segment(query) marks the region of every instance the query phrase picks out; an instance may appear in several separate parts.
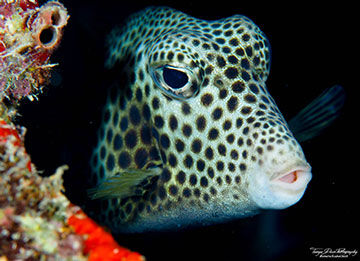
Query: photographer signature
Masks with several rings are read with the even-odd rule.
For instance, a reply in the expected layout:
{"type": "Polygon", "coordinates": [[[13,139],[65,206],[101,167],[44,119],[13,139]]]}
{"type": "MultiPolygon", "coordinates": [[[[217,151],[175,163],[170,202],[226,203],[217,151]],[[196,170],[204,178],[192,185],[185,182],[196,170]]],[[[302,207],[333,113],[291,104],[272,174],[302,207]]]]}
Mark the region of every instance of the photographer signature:
{"type": "Polygon", "coordinates": [[[353,257],[357,255],[358,254],[358,250],[354,249],[338,248],[326,248],[310,247],[310,250],[313,255],[320,258],[344,258],[353,257]]]}

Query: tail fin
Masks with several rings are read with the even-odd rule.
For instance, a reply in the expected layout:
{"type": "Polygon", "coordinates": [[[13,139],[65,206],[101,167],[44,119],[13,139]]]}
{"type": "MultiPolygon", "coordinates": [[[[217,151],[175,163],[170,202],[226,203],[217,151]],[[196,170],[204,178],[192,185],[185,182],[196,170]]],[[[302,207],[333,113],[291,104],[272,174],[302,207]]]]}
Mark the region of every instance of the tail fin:
{"type": "Polygon", "coordinates": [[[289,127],[298,141],[301,142],[308,140],[320,134],[322,130],[329,126],[339,115],[345,101],[345,92],[342,86],[336,85],[326,90],[317,98],[313,101],[288,122],[289,127]]]}

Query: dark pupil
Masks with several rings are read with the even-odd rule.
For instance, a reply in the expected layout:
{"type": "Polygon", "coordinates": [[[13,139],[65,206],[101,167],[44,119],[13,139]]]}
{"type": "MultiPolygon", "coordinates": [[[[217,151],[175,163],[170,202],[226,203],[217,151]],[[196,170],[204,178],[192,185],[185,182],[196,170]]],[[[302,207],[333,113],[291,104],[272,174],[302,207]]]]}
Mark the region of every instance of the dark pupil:
{"type": "Polygon", "coordinates": [[[177,89],[183,87],[188,81],[188,79],[187,74],[178,70],[165,67],[163,70],[163,78],[166,84],[172,88],[177,89]]]}

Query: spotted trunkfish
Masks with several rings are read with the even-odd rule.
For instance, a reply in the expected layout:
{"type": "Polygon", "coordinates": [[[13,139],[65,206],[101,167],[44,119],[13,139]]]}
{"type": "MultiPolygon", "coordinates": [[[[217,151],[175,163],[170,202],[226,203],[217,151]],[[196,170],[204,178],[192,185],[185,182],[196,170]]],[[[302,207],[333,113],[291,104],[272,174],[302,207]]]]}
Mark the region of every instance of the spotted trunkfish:
{"type": "Polygon", "coordinates": [[[98,137],[98,142],[91,159],[90,195],[89,205],[98,204],[97,213],[99,220],[116,232],[141,232],[151,230],[170,229],[193,225],[213,224],[257,214],[260,209],[284,209],[298,202],[303,195],[312,174],[299,143],[316,135],[337,117],[344,101],[344,91],[339,85],[330,88],[297,115],[287,124],[268,91],[265,84],[270,68],[270,45],[264,33],[247,17],[240,15],[214,21],[204,21],[167,7],[150,7],[129,17],[124,25],[113,30],[107,40],[108,50],[106,67],[114,71],[118,79],[110,89],[98,137]]]}

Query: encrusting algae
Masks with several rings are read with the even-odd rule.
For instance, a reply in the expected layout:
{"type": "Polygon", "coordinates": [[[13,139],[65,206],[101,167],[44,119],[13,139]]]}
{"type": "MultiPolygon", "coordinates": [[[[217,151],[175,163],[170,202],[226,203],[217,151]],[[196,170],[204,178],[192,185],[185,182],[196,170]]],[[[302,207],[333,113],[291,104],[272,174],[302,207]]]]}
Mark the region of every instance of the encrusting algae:
{"type": "Polygon", "coordinates": [[[111,235],[84,214],[80,208],[74,205],[64,196],[62,175],[68,166],[60,166],[54,175],[44,178],[39,175],[24,147],[25,128],[14,125],[11,121],[16,114],[16,108],[22,98],[26,97],[32,100],[40,93],[50,76],[50,71],[53,66],[49,61],[52,52],[59,44],[62,34],[62,29],[66,24],[69,17],[64,6],[56,1],[49,1],[40,8],[36,0],[0,0],[0,176],[0,260],[112,260],[135,261],[146,260],[141,255],[121,247],[114,240],[111,235]]]}

